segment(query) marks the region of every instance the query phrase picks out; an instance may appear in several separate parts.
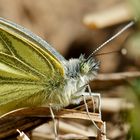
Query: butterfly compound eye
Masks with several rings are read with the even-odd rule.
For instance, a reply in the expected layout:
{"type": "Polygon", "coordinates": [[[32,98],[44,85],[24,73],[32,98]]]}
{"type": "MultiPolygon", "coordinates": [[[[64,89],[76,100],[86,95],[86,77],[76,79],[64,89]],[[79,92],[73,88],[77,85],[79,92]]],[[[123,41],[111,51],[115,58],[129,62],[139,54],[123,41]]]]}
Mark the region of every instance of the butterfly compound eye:
{"type": "Polygon", "coordinates": [[[90,65],[89,67],[88,63],[84,63],[83,65],[82,63],[80,70],[81,74],[87,74],[90,70],[90,65]]]}

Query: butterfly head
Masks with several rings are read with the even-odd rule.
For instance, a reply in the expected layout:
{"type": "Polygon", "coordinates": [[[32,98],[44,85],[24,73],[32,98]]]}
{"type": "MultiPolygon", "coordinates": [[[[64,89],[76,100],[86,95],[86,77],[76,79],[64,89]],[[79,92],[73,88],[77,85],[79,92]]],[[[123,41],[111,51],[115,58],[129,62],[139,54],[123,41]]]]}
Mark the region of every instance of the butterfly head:
{"type": "Polygon", "coordinates": [[[82,55],[78,58],[80,59],[70,59],[66,64],[66,74],[67,78],[71,78],[76,79],[79,77],[81,77],[87,81],[92,80],[95,76],[95,75],[97,72],[99,68],[99,62],[94,59],[93,60],[93,56],[107,44],[118,36],[123,32],[130,27],[134,25],[134,23],[136,22],[132,21],[129,23],[116,34],[109,39],[105,42],[102,44],[89,55],[87,59],[82,55]]]}
{"type": "Polygon", "coordinates": [[[100,64],[98,60],[97,62],[94,58],[93,60],[93,57],[89,58],[90,59],[86,59],[85,60],[84,55],[81,55],[79,59],[80,61],[80,66],[79,64],[80,70],[80,74],[83,75],[95,75],[99,69],[99,64],[100,64]]]}
{"type": "Polygon", "coordinates": [[[81,77],[85,79],[87,81],[92,80],[95,76],[99,68],[99,61],[97,61],[92,57],[88,59],[85,58],[84,55],[82,55],[78,58],[80,59],[70,59],[67,64],[66,66],[67,70],[67,73],[66,74],[68,78],[72,78],[74,79],[81,78],[81,77]]]}
{"type": "Polygon", "coordinates": [[[96,60],[92,57],[88,58],[90,59],[85,59],[84,55],[81,55],[79,59],[80,61],[80,67],[79,65],[80,69],[80,74],[87,82],[94,79],[99,69],[100,62],[96,60]]]}

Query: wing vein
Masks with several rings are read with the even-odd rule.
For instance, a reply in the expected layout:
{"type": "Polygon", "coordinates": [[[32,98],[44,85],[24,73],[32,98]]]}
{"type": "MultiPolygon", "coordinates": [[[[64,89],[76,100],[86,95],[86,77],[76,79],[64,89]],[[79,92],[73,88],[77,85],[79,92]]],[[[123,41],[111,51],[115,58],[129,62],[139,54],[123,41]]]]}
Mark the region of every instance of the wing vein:
{"type": "Polygon", "coordinates": [[[14,56],[15,56],[12,50],[6,42],[2,37],[1,35],[0,38],[3,42],[13,57],[14,56]]]}
{"type": "MultiPolygon", "coordinates": [[[[28,68],[32,71],[40,75],[40,76],[43,76],[45,78],[47,77],[44,74],[41,73],[29,65],[28,64],[21,60],[20,59],[14,56],[11,56],[7,54],[6,53],[0,52],[1,55],[4,55],[16,59],[20,63],[28,68]]],[[[18,69],[23,71],[23,69],[21,69],[18,67],[18,69]]],[[[16,65],[14,66],[15,67],[16,65]]],[[[6,64],[6,63],[5,63],[6,64]]],[[[12,66],[13,66],[13,65],[12,66]]],[[[17,68],[17,67],[16,67],[17,68]]]]}

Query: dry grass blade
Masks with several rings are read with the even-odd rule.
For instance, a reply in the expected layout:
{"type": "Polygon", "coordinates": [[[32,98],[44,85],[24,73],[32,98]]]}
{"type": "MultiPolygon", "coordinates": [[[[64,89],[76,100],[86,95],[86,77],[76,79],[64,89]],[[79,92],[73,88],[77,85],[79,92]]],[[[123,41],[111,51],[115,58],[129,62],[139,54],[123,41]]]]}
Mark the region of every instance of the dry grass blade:
{"type": "MultiPolygon", "coordinates": [[[[45,123],[43,122],[47,122],[51,120],[51,116],[50,113],[49,108],[45,107],[38,107],[34,108],[24,108],[13,111],[10,112],[0,117],[0,139],[9,137],[15,135],[17,135],[16,129],[18,129],[25,132],[31,130],[39,125],[45,123]]],[[[68,118],[89,120],[88,116],[87,118],[87,113],[83,111],[74,110],[70,109],[63,109],[59,111],[54,111],[55,117],[58,118],[68,118]]],[[[100,118],[99,114],[95,113],[90,113],[92,119],[96,122],[101,126],[104,124],[100,118]]]]}
{"type": "MultiPolygon", "coordinates": [[[[37,107],[35,108],[23,108],[15,110],[3,115],[3,116],[0,117],[0,121],[10,117],[34,117],[32,116],[36,117],[34,116],[43,117],[47,117],[51,118],[51,115],[48,107],[37,107]]],[[[87,112],[74,110],[70,109],[63,109],[59,111],[54,110],[55,117],[58,118],[67,118],[80,119],[89,120],[89,118],[87,116],[87,112]]],[[[90,114],[92,118],[95,122],[99,122],[103,123],[102,122],[100,119],[100,118],[99,114],[95,113],[90,113],[90,114]]]]}
{"type": "Polygon", "coordinates": [[[131,80],[135,79],[140,77],[140,72],[123,72],[121,73],[104,74],[98,74],[98,76],[94,79],[95,80],[91,82],[91,89],[98,89],[100,90],[109,88],[120,85],[124,85],[128,84],[128,81],[131,80]]]}
{"type": "Polygon", "coordinates": [[[30,140],[27,135],[23,132],[21,132],[21,131],[17,129],[17,131],[19,134],[20,135],[16,138],[19,140],[30,140]]]}

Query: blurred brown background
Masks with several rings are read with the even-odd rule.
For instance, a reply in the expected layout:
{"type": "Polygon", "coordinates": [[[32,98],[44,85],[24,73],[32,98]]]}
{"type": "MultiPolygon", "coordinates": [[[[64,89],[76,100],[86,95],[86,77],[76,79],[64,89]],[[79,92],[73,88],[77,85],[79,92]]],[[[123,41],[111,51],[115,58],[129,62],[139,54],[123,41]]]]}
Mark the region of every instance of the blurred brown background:
{"type": "MultiPolygon", "coordinates": [[[[112,7],[115,5],[125,2],[118,0],[98,0],[100,1],[94,0],[73,0],[69,1],[63,0],[23,0],[0,0],[0,16],[7,19],[19,24],[29,29],[33,32],[40,36],[44,39],[60,52],[67,59],[74,57],[78,57],[82,53],[87,56],[96,48],[113,35],[116,31],[120,29],[119,25],[101,29],[92,30],[85,26],[83,22],[83,19],[87,14],[105,10],[112,7]]],[[[98,58],[101,60],[101,72],[113,72],[125,70],[122,68],[123,62],[119,63],[121,58],[119,53],[111,53],[108,55],[104,55],[98,58]]],[[[125,33],[115,40],[111,42],[108,46],[103,49],[103,52],[107,52],[111,51],[120,50],[121,46],[126,38],[128,36],[128,32],[125,33]]]]}

